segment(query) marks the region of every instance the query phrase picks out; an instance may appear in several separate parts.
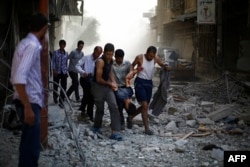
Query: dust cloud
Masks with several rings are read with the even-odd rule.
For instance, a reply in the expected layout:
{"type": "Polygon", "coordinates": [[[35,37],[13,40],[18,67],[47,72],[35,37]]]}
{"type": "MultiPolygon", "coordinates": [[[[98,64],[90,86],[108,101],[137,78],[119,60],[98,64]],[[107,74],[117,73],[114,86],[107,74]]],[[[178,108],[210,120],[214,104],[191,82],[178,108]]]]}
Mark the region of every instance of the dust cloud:
{"type": "Polygon", "coordinates": [[[84,17],[76,16],[63,16],[63,22],[61,26],[61,37],[67,41],[66,51],[70,51],[76,48],[77,42],[78,40],[82,40],[86,43],[83,50],[85,55],[92,53],[94,46],[99,45],[103,47],[106,43],[110,42],[114,44],[116,49],[120,48],[124,50],[125,52],[126,59],[132,61],[136,55],[144,53],[149,45],[154,45],[155,43],[154,33],[150,28],[150,23],[148,18],[143,17],[143,13],[153,13],[155,9],[156,4],[156,0],[84,0],[84,17]]]}

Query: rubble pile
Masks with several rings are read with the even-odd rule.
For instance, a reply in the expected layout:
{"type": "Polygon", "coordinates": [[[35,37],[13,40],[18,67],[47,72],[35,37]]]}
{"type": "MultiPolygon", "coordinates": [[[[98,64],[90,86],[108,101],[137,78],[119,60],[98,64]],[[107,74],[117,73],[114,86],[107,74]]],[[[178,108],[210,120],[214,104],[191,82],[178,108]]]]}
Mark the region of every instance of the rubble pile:
{"type": "MultiPolygon", "coordinates": [[[[79,104],[72,103],[73,111],[68,107],[62,109],[51,103],[49,105],[49,125],[48,138],[49,148],[42,150],[39,162],[39,167],[75,167],[92,166],[101,167],[105,166],[118,167],[137,166],[152,167],[150,166],[161,167],[171,166],[180,167],[198,166],[207,167],[219,167],[223,166],[223,150],[238,150],[242,151],[246,150],[250,151],[250,129],[248,125],[250,116],[250,106],[242,103],[238,103],[231,98],[231,103],[228,103],[228,97],[223,94],[219,94],[220,91],[224,91],[225,87],[216,85],[223,80],[219,80],[214,82],[214,86],[210,84],[210,88],[206,85],[196,83],[194,88],[194,83],[182,84],[177,84],[173,82],[170,86],[168,102],[159,116],[149,115],[150,127],[154,132],[154,136],[145,136],[143,133],[143,123],[140,115],[135,118],[133,128],[122,131],[123,141],[115,141],[109,139],[110,131],[110,115],[106,106],[103,122],[102,135],[96,135],[90,130],[93,124],[87,117],[80,117],[79,104]],[[214,88],[216,88],[217,94],[212,93],[214,88]],[[205,86],[207,90],[202,90],[205,86]]],[[[17,166],[20,130],[9,130],[2,128],[0,131],[0,166],[8,167],[17,166]]],[[[135,103],[138,107],[138,103],[134,100],[135,103]]],[[[233,89],[238,89],[238,87],[233,87],[233,89]]],[[[239,93],[244,95],[244,92],[239,93]]],[[[230,97],[234,96],[231,93],[230,97]]]]}
{"type": "Polygon", "coordinates": [[[249,98],[249,94],[250,92],[246,92],[250,87],[242,82],[239,81],[233,77],[227,74],[225,74],[220,78],[214,81],[213,81],[206,83],[193,83],[183,88],[183,93],[185,94],[192,95],[196,95],[200,96],[200,98],[207,101],[211,101],[222,104],[233,103],[231,102],[243,103],[247,104],[250,100],[249,98]]]}

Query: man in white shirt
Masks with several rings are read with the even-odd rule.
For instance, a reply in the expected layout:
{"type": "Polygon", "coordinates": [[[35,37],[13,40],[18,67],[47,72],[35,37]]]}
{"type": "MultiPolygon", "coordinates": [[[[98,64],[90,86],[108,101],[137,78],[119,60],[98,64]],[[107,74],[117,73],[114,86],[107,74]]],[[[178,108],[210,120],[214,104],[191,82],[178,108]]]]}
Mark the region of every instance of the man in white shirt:
{"type": "Polygon", "coordinates": [[[90,120],[93,121],[93,113],[94,101],[93,97],[91,93],[91,86],[93,78],[95,63],[96,61],[102,53],[102,47],[100,46],[96,46],[92,54],[82,57],[78,62],[75,67],[78,73],[80,73],[80,83],[82,87],[84,94],[83,92],[83,97],[81,103],[80,109],[81,111],[81,115],[84,115],[86,106],[87,106],[87,113],[89,117],[90,120]]]}
{"type": "Polygon", "coordinates": [[[23,167],[34,166],[38,166],[38,161],[40,153],[40,111],[43,106],[43,87],[41,78],[41,74],[40,55],[42,47],[40,41],[45,38],[46,33],[48,25],[48,20],[41,12],[36,14],[32,15],[29,27],[30,29],[28,34],[25,38],[20,41],[15,50],[14,55],[12,62],[11,73],[11,79],[10,79],[14,89],[14,100],[16,107],[17,113],[18,113],[23,124],[20,144],[19,151],[19,166],[23,167]]]}

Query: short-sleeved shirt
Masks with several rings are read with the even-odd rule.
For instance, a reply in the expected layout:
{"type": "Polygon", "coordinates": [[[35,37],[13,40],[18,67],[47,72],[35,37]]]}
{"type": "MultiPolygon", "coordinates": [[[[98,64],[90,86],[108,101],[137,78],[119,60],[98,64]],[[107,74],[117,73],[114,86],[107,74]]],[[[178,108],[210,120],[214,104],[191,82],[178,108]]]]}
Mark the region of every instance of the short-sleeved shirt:
{"type": "MultiPolygon", "coordinates": [[[[20,41],[15,50],[12,62],[11,73],[11,81],[12,85],[19,84],[24,84],[28,97],[30,103],[35,103],[39,105],[41,107],[43,107],[43,88],[41,74],[40,55],[42,47],[36,36],[33,35],[35,34],[29,33],[25,38],[20,41]]],[[[14,85],[14,99],[19,99],[19,97],[14,85]]]]}
{"type": "Polygon", "coordinates": [[[74,50],[73,50],[70,54],[68,58],[69,58],[69,62],[68,71],[72,72],[76,72],[77,74],[76,65],[80,59],[84,56],[84,54],[81,50],[80,52],[76,49],[74,50]]]}
{"type": "Polygon", "coordinates": [[[130,72],[131,64],[129,61],[125,60],[124,60],[121,65],[119,65],[115,62],[117,61],[114,61],[113,66],[113,71],[114,77],[118,86],[118,87],[125,86],[125,79],[126,75],[130,72]]]}

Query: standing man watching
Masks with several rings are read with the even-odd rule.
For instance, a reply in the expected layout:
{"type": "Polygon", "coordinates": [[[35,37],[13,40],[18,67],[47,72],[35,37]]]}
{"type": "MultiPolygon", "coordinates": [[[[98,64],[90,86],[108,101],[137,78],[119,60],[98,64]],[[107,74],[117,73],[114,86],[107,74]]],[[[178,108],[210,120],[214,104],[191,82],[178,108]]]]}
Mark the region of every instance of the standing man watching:
{"type": "Polygon", "coordinates": [[[29,28],[29,33],[24,39],[20,41],[15,50],[14,55],[12,62],[11,73],[11,77],[10,79],[14,89],[14,101],[16,106],[16,110],[19,115],[21,120],[23,124],[22,128],[22,132],[19,150],[19,167],[33,167],[38,166],[38,161],[40,153],[40,110],[43,106],[43,88],[41,76],[40,54],[42,47],[40,42],[45,36],[47,30],[48,24],[48,20],[42,13],[37,13],[32,16],[30,21],[29,28]]]}
{"type": "Polygon", "coordinates": [[[58,92],[57,94],[58,89],[58,85],[60,85],[61,86],[59,100],[59,105],[62,109],[63,105],[63,102],[65,98],[64,92],[62,91],[66,91],[67,85],[67,78],[68,76],[67,71],[67,66],[68,54],[65,50],[66,42],[65,40],[60,40],[59,43],[59,49],[53,52],[52,61],[53,77],[53,81],[55,82],[53,85],[53,90],[54,88],[53,95],[54,103],[57,104],[58,102],[58,92]]]}
{"type": "MultiPolygon", "coordinates": [[[[119,112],[120,112],[121,126],[122,129],[125,129],[125,122],[123,112],[123,107],[126,110],[128,115],[130,115],[134,113],[136,109],[136,106],[131,102],[131,98],[133,94],[133,90],[130,85],[126,85],[126,76],[132,71],[132,67],[130,62],[126,60],[124,60],[124,51],[121,49],[117,49],[115,52],[115,60],[113,64],[113,69],[114,77],[118,87],[117,91],[115,91],[119,112]]],[[[127,126],[129,129],[132,125],[131,124],[127,124],[127,126]]]]}
{"type": "Polygon", "coordinates": [[[76,102],[80,102],[79,89],[79,80],[78,73],[75,67],[78,62],[84,55],[84,52],[83,54],[82,50],[84,46],[84,42],[81,40],[79,40],[77,44],[77,48],[70,53],[69,58],[69,65],[68,70],[70,77],[72,81],[72,84],[67,91],[67,96],[70,97],[70,96],[73,92],[73,91],[75,92],[75,96],[76,102]]]}
{"type": "MultiPolygon", "coordinates": [[[[137,74],[137,76],[134,82],[135,88],[135,93],[137,101],[139,102],[141,106],[139,107],[133,115],[128,117],[128,121],[131,125],[132,123],[132,119],[141,112],[143,122],[145,129],[144,133],[147,135],[153,135],[153,131],[149,129],[148,116],[148,109],[150,100],[152,96],[153,83],[152,78],[153,80],[155,62],[156,63],[166,70],[170,70],[171,68],[163,63],[160,58],[156,55],[157,50],[155,46],[149,46],[147,49],[146,54],[141,54],[137,56],[136,57],[132,64],[133,67],[137,66],[137,70],[138,68],[140,69],[137,74]]],[[[131,79],[133,74],[132,73],[130,77],[131,79]]]]}
{"type": "Polygon", "coordinates": [[[80,74],[80,83],[82,87],[84,93],[83,96],[81,103],[80,110],[81,108],[81,114],[82,116],[85,112],[85,109],[87,105],[87,113],[89,117],[90,120],[93,121],[93,113],[94,101],[93,97],[91,93],[91,87],[93,79],[94,73],[95,63],[96,61],[102,53],[102,47],[100,46],[96,46],[92,54],[82,57],[76,65],[76,69],[80,74]]]}
{"type": "Polygon", "coordinates": [[[110,43],[107,43],[104,48],[104,52],[101,58],[100,58],[96,61],[93,81],[91,89],[92,94],[94,98],[94,102],[96,106],[96,110],[93,129],[92,127],[93,132],[97,133],[101,133],[100,129],[102,125],[102,121],[104,113],[104,103],[107,102],[109,108],[111,120],[111,130],[112,132],[110,138],[111,139],[119,141],[123,140],[121,134],[117,131],[120,131],[121,127],[119,110],[118,109],[116,99],[116,98],[113,92],[117,90],[117,85],[114,78],[112,70],[113,59],[114,49],[114,45],[110,43]]]}

